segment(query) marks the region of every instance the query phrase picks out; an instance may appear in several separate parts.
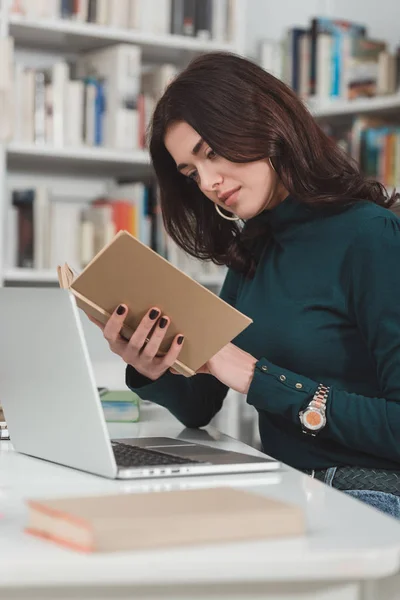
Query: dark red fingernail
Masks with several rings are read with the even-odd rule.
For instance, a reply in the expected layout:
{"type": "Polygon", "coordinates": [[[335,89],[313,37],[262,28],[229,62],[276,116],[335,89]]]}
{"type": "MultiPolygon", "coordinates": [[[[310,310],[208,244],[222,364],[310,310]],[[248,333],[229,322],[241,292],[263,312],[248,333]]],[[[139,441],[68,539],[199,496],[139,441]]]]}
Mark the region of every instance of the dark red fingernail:
{"type": "Polygon", "coordinates": [[[155,309],[152,309],[150,313],[149,312],[149,317],[151,320],[155,320],[159,314],[159,311],[155,309]]]}
{"type": "Polygon", "coordinates": [[[167,319],[163,317],[160,319],[159,326],[161,328],[165,328],[165,325],[166,327],[168,321],[167,320],[167,319]]]}
{"type": "Polygon", "coordinates": [[[183,342],[184,338],[185,337],[181,335],[181,337],[180,335],[177,339],[177,342],[180,346],[183,342]]]}
{"type": "Polygon", "coordinates": [[[125,307],[121,305],[119,305],[116,311],[117,314],[119,315],[123,315],[125,312],[125,307]]]}

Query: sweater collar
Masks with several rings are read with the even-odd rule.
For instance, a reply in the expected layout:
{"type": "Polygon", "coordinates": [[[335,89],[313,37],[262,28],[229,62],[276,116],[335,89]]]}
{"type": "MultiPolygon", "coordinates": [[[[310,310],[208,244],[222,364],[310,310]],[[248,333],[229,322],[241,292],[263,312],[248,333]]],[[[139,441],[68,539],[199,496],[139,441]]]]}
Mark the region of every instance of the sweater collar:
{"type": "Polygon", "coordinates": [[[255,218],[264,222],[268,222],[272,231],[277,232],[284,230],[291,225],[309,221],[315,216],[315,212],[312,207],[298,201],[293,196],[288,195],[281,203],[272,209],[266,209],[255,218]]]}

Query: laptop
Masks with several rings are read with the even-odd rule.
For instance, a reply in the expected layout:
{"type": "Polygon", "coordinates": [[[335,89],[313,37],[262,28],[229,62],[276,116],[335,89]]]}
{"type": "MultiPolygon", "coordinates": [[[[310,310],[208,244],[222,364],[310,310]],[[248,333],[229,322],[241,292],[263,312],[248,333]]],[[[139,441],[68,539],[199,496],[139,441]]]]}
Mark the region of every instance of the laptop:
{"type": "Polygon", "coordinates": [[[110,440],[78,309],[73,296],[69,291],[56,288],[0,288],[0,328],[2,340],[0,352],[0,397],[4,410],[11,441],[17,452],[113,479],[133,479],[208,474],[261,472],[276,470],[281,465],[273,459],[217,449],[204,445],[166,437],[110,440]]]}

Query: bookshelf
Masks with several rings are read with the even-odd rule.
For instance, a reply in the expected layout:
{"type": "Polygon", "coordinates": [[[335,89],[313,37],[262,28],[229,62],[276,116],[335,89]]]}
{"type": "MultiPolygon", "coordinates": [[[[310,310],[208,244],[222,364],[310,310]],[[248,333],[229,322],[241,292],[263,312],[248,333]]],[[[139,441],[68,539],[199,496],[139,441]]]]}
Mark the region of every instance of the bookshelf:
{"type": "Polygon", "coordinates": [[[144,59],[161,59],[165,62],[181,60],[183,52],[188,56],[204,52],[217,51],[236,51],[236,43],[223,43],[211,40],[202,40],[187,36],[173,35],[156,35],[149,33],[99,25],[92,23],[82,23],[60,19],[37,20],[13,15],[9,20],[9,32],[17,45],[41,49],[55,49],[66,52],[77,52],[105,47],[113,43],[127,43],[141,45],[144,59]]]}
{"type": "MultiPolygon", "coordinates": [[[[13,37],[15,52],[29,53],[30,64],[34,64],[35,56],[61,57],[78,55],[82,51],[100,49],[120,43],[132,44],[141,48],[143,62],[162,63],[170,62],[182,66],[192,57],[199,53],[218,50],[225,50],[245,54],[246,0],[235,0],[231,31],[233,39],[228,43],[175,34],[159,34],[62,18],[37,18],[30,16],[10,15],[8,9],[11,0],[0,0],[0,38],[13,37]]],[[[0,204],[0,223],[4,224],[0,238],[0,284],[54,282],[55,278],[45,271],[39,271],[10,268],[4,264],[4,239],[5,208],[10,194],[9,183],[12,173],[14,185],[19,177],[40,173],[46,176],[58,173],[69,176],[73,180],[76,175],[94,177],[104,182],[105,190],[112,179],[132,175],[138,179],[149,179],[152,173],[148,151],[144,150],[125,151],[102,147],[74,146],[57,146],[43,145],[6,139],[0,145],[0,183],[3,200],[0,204]]],[[[396,115],[400,110],[400,93],[348,101],[339,99],[318,101],[310,100],[307,104],[315,117],[322,122],[348,121],[359,115],[396,115]]],[[[224,276],[206,273],[200,277],[204,286],[219,287],[224,276]]]]}
{"type": "MultiPolygon", "coordinates": [[[[230,42],[185,35],[149,32],[144,30],[127,28],[125,24],[118,27],[57,16],[39,18],[31,13],[25,15],[13,14],[10,9],[12,0],[0,0],[0,39],[12,38],[14,57],[22,56],[29,68],[36,69],[36,63],[50,65],[58,60],[72,61],[83,52],[107,48],[117,44],[127,44],[140,47],[142,65],[173,64],[179,68],[183,66],[193,57],[201,53],[220,50],[244,54],[246,0],[236,0],[228,3],[231,7],[230,20],[230,42]]],[[[56,274],[52,269],[16,268],[6,264],[5,238],[7,223],[7,207],[10,200],[10,190],[17,187],[20,180],[22,188],[30,178],[52,178],[59,176],[70,177],[71,183],[78,177],[98,178],[99,185],[95,185],[97,194],[101,182],[106,193],[112,182],[122,178],[131,177],[138,181],[150,181],[152,174],[149,153],[141,149],[127,151],[108,147],[50,145],[20,141],[3,135],[0,144],[0,183],[3,200],[0,204],[0,222],[2,226],[0,237],[0,285],[34,285],[53,284],[57,282],[56,274]]],[[[223,270],[211,273],[206,269],[203,275],[200,271],[196,279],[204,285],[217,290],[222,284],[224,275],[223,270]]],[[[28,3],[30,11],[34,2],[28,3]]],[[[131,0],[132,4],[141,0],[131,0]]]]}
{"type": "MultiPolygon", "coordinates": [[[[14,282],[30,284],[39,283],[57,284],[58,282],[57,274],[51,269],[43,269],[39,270],[18,268],[20,269],[6,269],[4,272],[4,278],[7,282],[12,283],[14,282]]],[[[219,288],[222,284],[224,276],[223,274],[219,275],[213,275],[206,274],[196,277],[197,281],[206,287],[214,288],[219,288]]]]}
{"type": "Polygon", "coordinates": [[[11,142],[6,145],[7,164],[17,168],[38,169],[43,170],[57,168],[61,168],[66,171],[70,170],[104,174],[105,170],[112,176],[118,176],[129,175],[132,169],[141,176],[151,173],[150,157],[148,152],[144,150],[137,150],[133,152],[129,152],[97,147],[55,147],[25,143],[11,142]]]}
{"type": "Polygon", "coordinates": [[[399,114],[400,108],[400,93],[385,96],[379,96],[368,98],[361,98],[347,101],[343,100],[309,101],[308,106],[315,118],[320,119],[352,118],[356,115],[367,114],[399,114]]]}
{"type": "Polygon", "coordinates": [[[4,270],[4,278],[6,282],[13,283],[17,282],[20,283],[32,284],[37,283],[43,283],[56,284],[58,281],[56,273],[51,269],[41,270],[17,268],[13,269],[12,268],[4,270]]]}

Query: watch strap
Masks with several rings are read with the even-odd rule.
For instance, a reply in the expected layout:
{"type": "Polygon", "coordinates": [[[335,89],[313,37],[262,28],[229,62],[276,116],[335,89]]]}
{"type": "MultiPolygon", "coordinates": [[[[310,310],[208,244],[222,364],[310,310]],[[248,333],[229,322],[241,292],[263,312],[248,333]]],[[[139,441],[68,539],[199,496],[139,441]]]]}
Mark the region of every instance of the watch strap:
{"type": "Polygon", "coordinates": [[[330,390],[330,387],[323,384],[319,384],[314,394],[312,399],[304,411],[301,411],[299,415],[303,432],[314,436],[326,425],[326,419],[325,415],[326,411],[326,405],[330,390]],[[307,417],[317,416],[319,413],[320,425],[313,424],[311,420],[308,427],[307,424],[307,417]]]}

